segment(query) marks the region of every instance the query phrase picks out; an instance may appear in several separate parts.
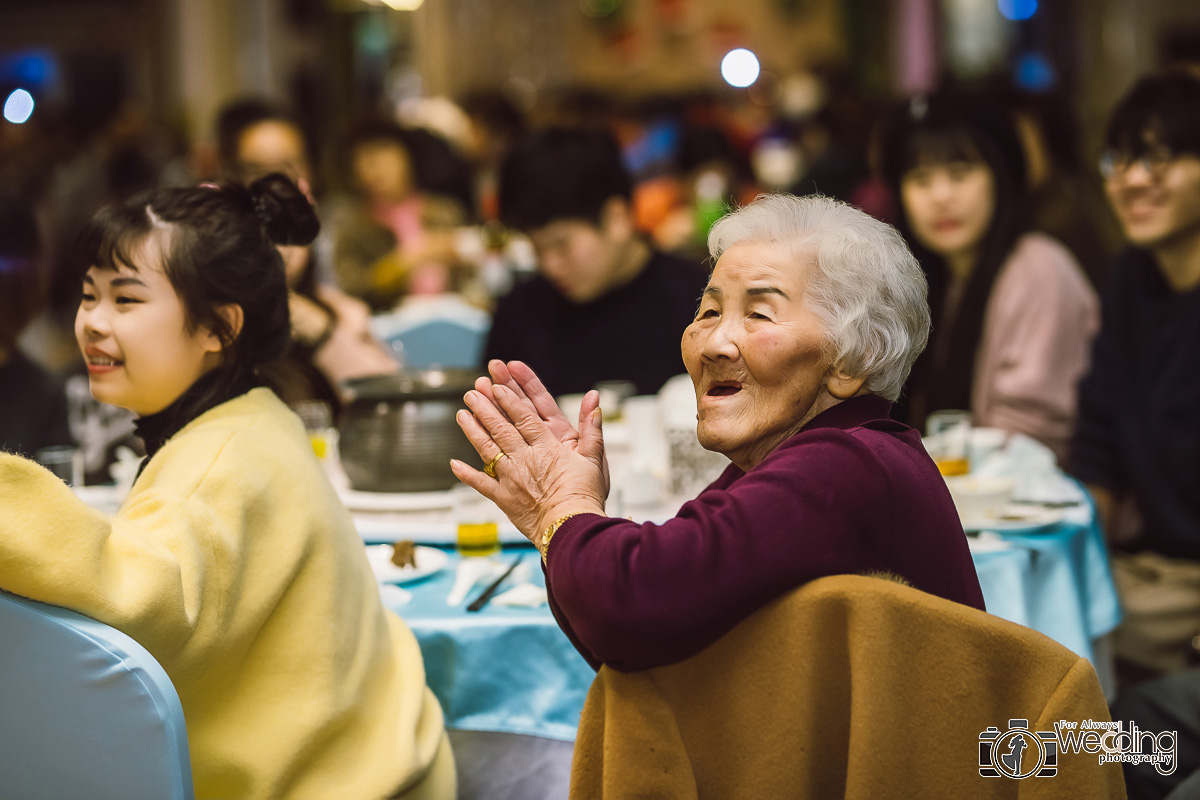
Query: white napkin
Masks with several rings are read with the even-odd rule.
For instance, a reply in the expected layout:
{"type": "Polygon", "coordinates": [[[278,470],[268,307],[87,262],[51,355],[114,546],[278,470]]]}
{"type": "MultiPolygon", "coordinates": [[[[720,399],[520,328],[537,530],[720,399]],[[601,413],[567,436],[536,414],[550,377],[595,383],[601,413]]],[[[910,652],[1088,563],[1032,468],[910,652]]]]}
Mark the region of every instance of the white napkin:
{"type": "Polygon", "coordinates": [[[386,607],[391,608],[407,604],[411,601],[412,597],[411,592],[399,586],[392,584],[386,584],[380,583],[379,590],[382,602],[386,607]]]}
{"type": "Polygon", "coordinates": [[[1058,468],[1053,452],[1036,440],[1021,434],[1012,434],[1008,440],[1007,446],[991,453],[979,464],[973,465],[972,474],[977,477],[1004,477],[1013,479],[1015,483],[1014,499],[1035,502],[1058,503],[1080,503],[1086,500],[1077,484],[1069,478],[1058,468]]]}
{"type": "Polygon", "coordinates": [[[136,478],[141,459],[134,451],[127,447],[121,446],[115,449],[116,460],[109,466],[109,473],[115,484],[117,495],[122,498],[127,495],[136,478]]]}
{"type": "Polygon", "coordinates": [[[447,604],[453,606],[459,605],[465,600],[467,595],[476,584],[486,579],[494,579],[506,568],[504,564],[488,558],[465,558],[460,560],[456,568],[456,577],[452,588],[446,599],[447,604]]]}
{"type": "Polygon", "coordinates": [[[511,607],[523,607],[534,608],[546,605],[548,601],[546,589],[529,582],[524,582],[494,597],[491,603],[511,607]]]}
{"type": "Polygon", "coordinates": [[[977,535],[967,536],[969,548],[972,553],[985,553],[1002,551],[1012,549],[1012,544],[996,533],[991,531],[981,531],[977,535]]]}

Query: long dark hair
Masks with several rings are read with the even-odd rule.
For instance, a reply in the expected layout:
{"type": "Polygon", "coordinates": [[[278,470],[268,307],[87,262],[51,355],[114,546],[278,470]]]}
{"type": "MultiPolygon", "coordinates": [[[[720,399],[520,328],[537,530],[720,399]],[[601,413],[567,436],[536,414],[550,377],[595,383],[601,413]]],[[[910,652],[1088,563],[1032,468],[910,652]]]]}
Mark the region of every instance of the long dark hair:
{"type": "Polygon", "coordinates": [[[981,337],[986,306],[998,273],[1029,224],[1026,179],[1026,160],[1011,116],[1002,105],[983,96],[955,91],[946,91],[914,98],[895,110],[882,126],[880,160],[883,176],[899,202],[899,228],[926,271],[933,328],[930,344],[915,364],[895,416],[919,426],[929,412],[944,408],[969,408],[976,355],[981,337]],[[946,261],[916,240],[901,199],[901,182],[908,171],[921,164],[943,164],[958,162],[982,163],[992,172],[994,191],[994,212],[978,248],[979,255],[966,284],[953,321],[946,325],[946,299],[951,277],[946,261]]]}
{"type": "Polygon", "coordinates": [[[282,356],[289,346],[291,335],[284,267],[275,245],[305,245],[312,242],[320,227],[310,202],[288,177],[272,173],[246,186],[229,183],[159,190],[99,211],[82,233],[80,269],[139,269],[133,256],[149,237],[158,237],[166,276],[182,302],[188,332],[207,326],[223,343],[220,364],[206,377],[204,393],[191,404],[198,408],[211,407],[214,398],[231,397],[238,388],[260,384],[259,369],[282,356]],[[242,328],[235,332],[218,310],[229,303],[242,307],[242,328]]]}

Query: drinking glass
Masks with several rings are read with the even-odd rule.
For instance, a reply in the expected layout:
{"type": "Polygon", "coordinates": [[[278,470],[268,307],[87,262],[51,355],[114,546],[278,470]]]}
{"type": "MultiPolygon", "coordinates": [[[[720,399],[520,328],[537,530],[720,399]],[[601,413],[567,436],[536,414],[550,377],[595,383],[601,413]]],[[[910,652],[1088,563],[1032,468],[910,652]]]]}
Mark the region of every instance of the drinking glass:
{"type": "Polygon", "coordinates": [[[491,501],[468,486],[456,486],[451,491],[456,532],[456,550],[461,557],[475,557],[492,556],[501,552],[498,533],[501,512],[491,501]]]}
{"type": "Polygon", "coordinates": [[[929,415],[926,426],[927,444],[933,459],[944,476],[962,475],[968,473],[970,468],[969,453],[971,434],[971,413],[963,410],[940,410],[929,415]]]}
{"type": "Polygon", "coordinates": [[[321,459],[325,459],[331,452],[336,432],[333,426],[332,409],[328,403],[321,401],[310,400],[296,403],[294,409],[297,414],[301,419],[307,432],[315,454],[321,459]]]}
{"type": "Polygon", "coordinates": [[[83,455],[81,450],[74,446],[67,445],[46,447],[37,450],[34,456],[35,461],[53,473],[61,479],[69,486],[78,486],[83,484],[83,455]]]}

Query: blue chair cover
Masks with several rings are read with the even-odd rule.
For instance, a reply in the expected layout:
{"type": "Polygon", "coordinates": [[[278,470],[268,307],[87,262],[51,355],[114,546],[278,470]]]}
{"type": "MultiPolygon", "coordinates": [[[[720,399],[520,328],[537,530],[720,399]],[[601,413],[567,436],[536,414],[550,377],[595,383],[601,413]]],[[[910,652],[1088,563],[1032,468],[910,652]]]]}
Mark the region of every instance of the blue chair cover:
{"type": "Polygon", "coordinates": [[[484,311],[453,298],[439,298],[403,306],[398,310],[373,317],[371,324],[373,333],[392,348],[401,358],[406,367],[413,369],[425,369],[434,366],[473,369],[479,367],[491,322],[490,316],[484,311]]]}
{"type": "Polygon", "coordinates": [[[177,693],[163,669],[148,652],[128,636],[108,626],[68,610],[39,603],[0,591],[0,797],[26,800],[84,798],[91,800],[191,800],[194,796],[184,717],[177,693]]]}

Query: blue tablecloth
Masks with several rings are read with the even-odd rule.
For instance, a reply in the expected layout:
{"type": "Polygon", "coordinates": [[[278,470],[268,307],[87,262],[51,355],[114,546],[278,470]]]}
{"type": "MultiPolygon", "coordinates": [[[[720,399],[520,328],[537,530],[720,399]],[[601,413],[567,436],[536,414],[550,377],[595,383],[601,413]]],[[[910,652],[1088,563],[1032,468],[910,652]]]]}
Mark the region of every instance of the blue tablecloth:
{"type": "Polygon", "coordinates": [[[1061,524],[1044,531],[1024,534],[1007,533],[1003,536],[1010,549],[973,555],[988,612],[1042,632],[1080,655],[1094,661],[1093,642],[1113,630],[1122,618],[1110,570],[1105,541],[1090,508],[1072,510],[1061,524]]]}
{"type": "MultiPolygon", "coordinates": [[[[449,568],[421,583],[407,586],[414,596],[409,603],[392,607],[413,629],[422,648],[429,684],[442,705],[448,728],[519,733],[573,741],[583,703],[594,674],[558,628],[548,608],[511,609],[490,605],[477,614],[446,605],[445,599],[451,589],[457,557],[452,554],[449,568]]],[[[1088,659],[1094,659],[1092,642],[1112,630],[1121,618],[1103,539],[1089,508],[1080,508],[1054,528],[1024,535],[1004,534],[1008,549],[973,554],[989,612],[1043,632],[1088,659]]],[[[532,580],[540,585],[543,581],[536,552],[528,548],[506,548],[503,558],[521,557],[532,564],[532,580]]]]}
{"type": "MultiPolygon", "coordinates": [[[[424,659],[428,684],[442,705],[448,728],[519,733],[573,741],[586,694],[595,675],[558,627],[548,608],[504,608],[491,603],[478,613],[467,612],[464,606],[452,607],[444,602],[452,587],[457,556],[451,550],[449,568],[425,581],[405,587],[414,595],[409,603],[393,607],[416,634],[424,659]]],[[[531,563],[530,581],[544,586],[538,553],[530,547],[504,549],[503,560],[519,557],[531,563]]],[[[482,590],[482,584],[468,594],[468,602],[482,590]]]]}

